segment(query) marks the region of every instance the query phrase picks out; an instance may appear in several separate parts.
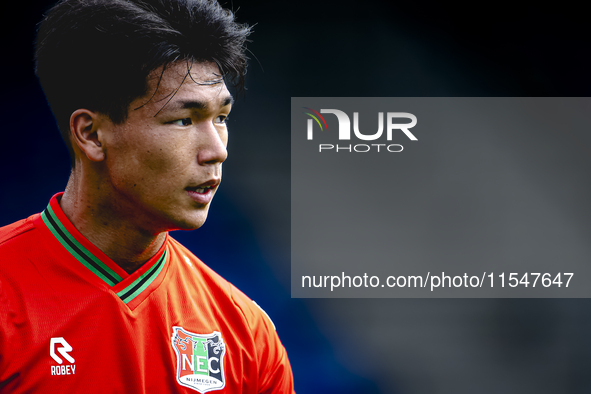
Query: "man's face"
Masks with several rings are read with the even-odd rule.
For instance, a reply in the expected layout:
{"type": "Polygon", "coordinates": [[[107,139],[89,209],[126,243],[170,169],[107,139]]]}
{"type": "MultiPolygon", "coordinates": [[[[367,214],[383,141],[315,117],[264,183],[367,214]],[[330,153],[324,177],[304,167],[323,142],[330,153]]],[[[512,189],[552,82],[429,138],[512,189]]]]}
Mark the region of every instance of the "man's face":
{"type": "Polygon", "coordinates": [[[180,62],[168,67],[162,75],[162,69],[155,70],[148,78],[148,93],[143,97],[134,100],[130,105],[127,119],[122,125],[116,125],[107,121],[106,126],[112,128],[105,133],[107,182],[112,196],[110,203],[116,212],[141,229],[153,233],[176,229],[194,229],[200,227],[205,221],[211,200],[221,180],[222,164],[226,158],[228,134],[225,121],[231,109],[232,98],[219,74],[219,68],[214,63],[194,63],[188,76],[187,63],[180,62]]]}

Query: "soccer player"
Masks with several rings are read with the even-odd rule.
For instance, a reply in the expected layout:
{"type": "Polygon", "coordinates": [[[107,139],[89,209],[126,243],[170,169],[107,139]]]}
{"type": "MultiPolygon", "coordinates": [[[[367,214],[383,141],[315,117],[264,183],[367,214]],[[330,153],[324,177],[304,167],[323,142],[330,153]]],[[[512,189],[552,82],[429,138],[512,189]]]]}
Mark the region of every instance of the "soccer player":
{"type": "Polygon", "coordinates": [[[72,170],[65,192],[53,196],[43,212],[0,229],[0,393],[293,393],[293,378],[288,358],[268,317],[254,302],[211,270],[167,233],[172,230],[198,228],[204,223],[210,203],[220,183],[228,136],[226,121],[234,101],[225,83],[243,84],[246,64],[245,44],[250,28],[235,22],[233,14],[213,0],[63,0],[52,8],[39,27],[36,51],[36,71],[72,158],[72,170]]]}

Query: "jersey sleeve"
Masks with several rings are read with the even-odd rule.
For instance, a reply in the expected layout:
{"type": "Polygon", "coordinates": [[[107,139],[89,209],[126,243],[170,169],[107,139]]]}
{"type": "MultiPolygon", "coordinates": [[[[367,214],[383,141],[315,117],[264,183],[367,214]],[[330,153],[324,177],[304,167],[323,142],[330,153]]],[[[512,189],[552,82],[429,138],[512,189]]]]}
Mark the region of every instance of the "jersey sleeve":
{"type": "Polygon", "coordinates": [[[14,365],[19,356],[19,344],[17,343],[20,338],[19,327],[23,326],[22,311],[23,309],[15,298],[15,294],[10,285],[14,282],[10,280],[11,276],[6,274],[9,267],[13,268],[19,264],[19,254],[15,253],[13,249],[6,246],[11,240],[28,231],[33,229],[33,220],[36,215],[30,217],[0,228],[0,393],[12,392],[11,388],[14,384],[19,375],[18,370],[14,365]]]}
{"type": "Polygon", "coordinates": [[[259,378],[258,390],[257,393],[262,394],[288,394],[295,393],[294,389],[293,376],[286,350],[280,341],[275,329],[274,325],[266,313],[257,304],[235,288],[232,288],[234,301],[243,312],[249,324],[255,344],[259,378]]]}
{"type": "Polygon", "coordinates": [[[12,339],[15,333],[15,328],[12,323],[11,314],[11,305],[8,300],[1,278],[0,280],[0,393],[4,392],[3,390],[7,384],[15,378],[15,375],[10,373],[8,369],[8,364],[11,359],[13,359],[12,339]]]}

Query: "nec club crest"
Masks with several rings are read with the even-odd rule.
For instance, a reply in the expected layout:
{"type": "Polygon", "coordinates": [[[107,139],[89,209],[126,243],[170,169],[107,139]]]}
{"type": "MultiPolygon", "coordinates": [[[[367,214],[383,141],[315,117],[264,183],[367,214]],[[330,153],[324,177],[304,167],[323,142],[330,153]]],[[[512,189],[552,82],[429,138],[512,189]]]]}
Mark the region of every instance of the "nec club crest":
{"type": "Polygon", "coordinates": [[[201,393],[205,393],[209,391],[221,389],[225,387],[225,380],[223,363],[223,359],[226,352],[225,344],[220,333],[216,331],[210,334],[197,334],[186,330],[181,327],[174,326],[171,339],[172,345],[177,357],[177,381],[180,385],[191,388],[201,393]]]}

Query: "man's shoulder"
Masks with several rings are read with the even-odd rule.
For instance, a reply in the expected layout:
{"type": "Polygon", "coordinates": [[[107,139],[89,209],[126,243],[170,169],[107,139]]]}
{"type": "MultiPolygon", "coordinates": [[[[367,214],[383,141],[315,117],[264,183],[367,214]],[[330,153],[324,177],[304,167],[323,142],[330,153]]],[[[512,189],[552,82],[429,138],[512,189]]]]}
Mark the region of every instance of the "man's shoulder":
{"type": "Polygon", "coordinates": [[[24,219],[20,220],[11,224],[1,227],[0,228],[0,250],[12,241],[20,240],[22,236],[28,233],[35,228],[34,219],[40,214],[36,214],[24,219]]]}
{"type": "Polygon", "coordinates": [[[230,283],[232,299],[235,304],[241,311],[253,330],[275,331],[275,326],[267,313],[254,301],[237,288],[230,283]]]}
{"type": "MultiPolygon", "coordinates": [[[[34,220],[37,214],[2,227],[0,227],[0,304],[7,307],[1,312],[7,313],[11,309],[11,313],[14,315],[22,311],[22,307],[16,305],[20,305],[16,295],[21,290],[16,290],[24,283],[30,283],[30,271],[22,269],[23,265],[22,262],[26,260],[30,257],[30,251],[34,249],[36,235],[34,220]]],[[[7,315],[0,314],[0,327],[5,328],[7,315]]]]}

